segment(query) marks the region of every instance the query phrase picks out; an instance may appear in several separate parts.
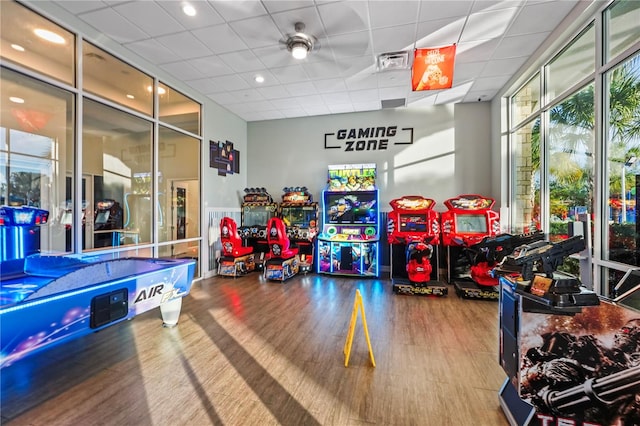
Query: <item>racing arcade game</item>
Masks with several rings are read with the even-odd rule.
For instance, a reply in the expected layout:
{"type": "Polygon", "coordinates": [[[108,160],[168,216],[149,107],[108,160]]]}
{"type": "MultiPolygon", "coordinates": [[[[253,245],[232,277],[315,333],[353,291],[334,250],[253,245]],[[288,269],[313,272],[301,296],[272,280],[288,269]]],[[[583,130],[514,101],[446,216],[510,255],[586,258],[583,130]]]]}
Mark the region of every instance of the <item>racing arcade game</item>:
{"type": "Polygon", "coordinates": [[[640,391],[640,365],[637,360],[640,349],[640,269],[629,270],[616,287],[616,292],[610,297],[600,296],[585,288],[577,277],[556,270],[568,256],[579,253],[586,247],[582,236],[574,236],[558,242],[537,242],[517,248],[496,270],[500,277],[499,339],[500,345],[499,361],[507,376],[499,394],[499,401],[510,423],[514,425],[627,425],[638,424],[640,409],[638,398],[640,391]]]}
{"type": "Polygon", "coordinates": [[[318,273],[353,276],[378,277],[379,225],[378,192],[375,186],[376,170],[375,164],[351,164],[347,165],[329,165],[329,187],[322,192],[323,214],[323,231],[318,237],[318,273]]]}
{"type": "Polygon", "coordinates": [[[220,222],[220,237],[222,249],[222,255],[219,260],[218,275],[234,277],[240,276],[256,269],[254,257],[253,247],[244,245],[244,241],[240,236],[237,229],[237,224],[235,220],[229,217],[223,217],[220,222]]]}
{"type": "Polygon", "coordinates": [[[313,270],[314,260],[314,249],[316,236],[318,232],[318,203],[313,201],[312,195],[308,191],[306,187],[286,187],[279,208],[279,215],[285,224],[287,229],[287,235],[293,244],[297,246],[300,259],[300,271],[306,273],[313,270]]]}
{"type": "Polygon", "coordinates": [[[277,203],[274,203],[270,194],[268,194],[265,188],[245,188],[245,193],[241,207],[241,225],[238,229],[239,236],[245,241],[244,245],[253,247],[255,255],[256,269],[263,270],[265,257],[269,250],[266,227],[268,220],[277,215],[277,203]]]}
{"type": "Polygon", "coordinates": [[[438,214],[434,209],[435,201],[421,196],[404,196],[389,202],[393,210],[388,214],[388,239],[391,246],[391,276],[394,293],[407,294],[444,296],[448,291],[447,287],[438,282],[438,251],[440,227],[438,214]],[[431,259],[435,259],[435,265],[431,265],[431,259]]]}
{"type": "Polygon", "coordinates": [[[106,199],[96,202],[94,221],[94,247],[97,248],[113,246],[119,246],[121,233],[123,229],[123,208],[118,202],[112,199],[106,199]]]}
{"type": "Polygon", "coordinates": [[[291,246],[291,242],[287,234],[287,229],[283,219],[276,217],[272,217],[267,224],[267,239],[269,246],[269,252],[266,257],[264,269],[264,275],[266,279],[271,280],[285,281],[299,272],[300,261],[300,257],[298,253],[298,247],[291,246]]]}
{"type": "Polygon", "coordinates": [[[447,281],[453,284],[459,297],[496,300],[499,296],[497,281],[473,280],[471,273],[470,247],[481,242],[486,237],[495,237],[500,231],[499,214],[491,209],[495,203],[493,199],[474,194],[464,194],[457,197],[448,199],[444,203],[448,210],[441,214],[442,243],[446,248],[447,281]]]}

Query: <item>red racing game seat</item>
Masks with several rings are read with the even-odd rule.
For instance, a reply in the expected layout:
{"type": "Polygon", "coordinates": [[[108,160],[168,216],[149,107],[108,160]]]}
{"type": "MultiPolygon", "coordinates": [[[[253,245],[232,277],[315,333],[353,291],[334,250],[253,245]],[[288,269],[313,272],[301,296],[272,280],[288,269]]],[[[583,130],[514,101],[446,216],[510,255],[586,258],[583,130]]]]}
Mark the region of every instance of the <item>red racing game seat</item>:
{"type": "Polygon", "coordinates": [[[253,247],[249,246],[243,246],[243,241],[238,232],[235,220],[229,217],[222,217],[220,224],[221,239],[223,254],[224,256],[237,257],[243,256],[253,252],[253,247]]]}
{"type": "Polygon", "coordinates": [[[267,237],[270,253],[269,252],[270,258],[277,258],[288,259],[298,254],[298,248],[290,248],[290,241],[287,235],[286,226],[282,219],[273,216],[267,223],[267,237]]]}

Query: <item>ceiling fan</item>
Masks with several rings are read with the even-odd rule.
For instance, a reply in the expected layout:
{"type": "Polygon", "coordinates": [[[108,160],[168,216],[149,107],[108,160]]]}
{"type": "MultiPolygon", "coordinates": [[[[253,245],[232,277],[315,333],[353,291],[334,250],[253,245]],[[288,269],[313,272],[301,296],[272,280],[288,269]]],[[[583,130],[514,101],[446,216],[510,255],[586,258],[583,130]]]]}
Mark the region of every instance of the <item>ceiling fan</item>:
{"type": "Polygon", "coordinates": [[[286,38],[280,41],[280,42],[286,46],[287,50],[291,53],[293,58],[298,59],[305,59],[310,52],[319,49],[320,45],[316,37],[305,33],[305,24],[301,22],[298,22],[294,24],[295,33],[292,34],[288,34],[286,38]]]}

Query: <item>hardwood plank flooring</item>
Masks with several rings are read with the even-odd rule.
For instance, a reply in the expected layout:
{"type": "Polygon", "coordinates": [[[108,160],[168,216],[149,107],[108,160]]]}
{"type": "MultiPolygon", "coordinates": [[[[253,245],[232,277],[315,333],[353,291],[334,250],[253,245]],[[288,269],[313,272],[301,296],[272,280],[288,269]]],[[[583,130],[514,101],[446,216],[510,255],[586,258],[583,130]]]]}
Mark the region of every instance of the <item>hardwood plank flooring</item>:
{"type": "Polygon", "coordinates": [[[311,274],[295,276],[284,283],[265,281],[257,272],[241,278],[214,277],[194,283],[191,294],[185,298],[178,327],[162,328],[159,310],[150,311],[131,320],[33,356],[1,370],[0,416],[3,425],[406,425],[509,425],[498,403],[498,391],[506,376],[498,364],[498,303],[459,299],[451,286],[447,297],[431,298],[393,294],[390,280],[360,279],[311,274]],[[362,294],[376,366],[371,365],[360,315],[357,321],[349,365],[345,369],[343,351],[356,290],[362,294]]]}

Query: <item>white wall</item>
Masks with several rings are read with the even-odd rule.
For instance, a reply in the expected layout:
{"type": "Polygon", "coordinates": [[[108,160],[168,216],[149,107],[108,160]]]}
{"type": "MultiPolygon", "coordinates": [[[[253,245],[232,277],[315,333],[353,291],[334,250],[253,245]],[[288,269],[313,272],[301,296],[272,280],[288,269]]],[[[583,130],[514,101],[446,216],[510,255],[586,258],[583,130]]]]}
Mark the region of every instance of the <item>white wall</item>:
{"type": "MultiPolygon", "coordinates": [[[[380,201],[384,210],[390,209],[388,202],[403,195],[422,195],[437,201],[436,210],[445,211],[443,203],[446,199],[465,193],[478,193],[488,197],[500,196],[492,190],[490,102],[425,107],[419,110],[400,109],[256,122],[248,122],[248,144],[247,185],[265,187],[274,198],[280,201],[283,186],[307,186],[316,200],[320,200],[321,191],[326,187],[328,164],[376,163],[378,172],[377,183],[380,193],[380,201]],[[325,149],[325,133],[336,133],[341,129],[394,126],[414,129],[413,145],[394,145],[390,142],[386,150],[345,152],[345,143],[338,149],[325,149]]],[[[339,141],[330,145],[340,145],[339,141]]]]}

